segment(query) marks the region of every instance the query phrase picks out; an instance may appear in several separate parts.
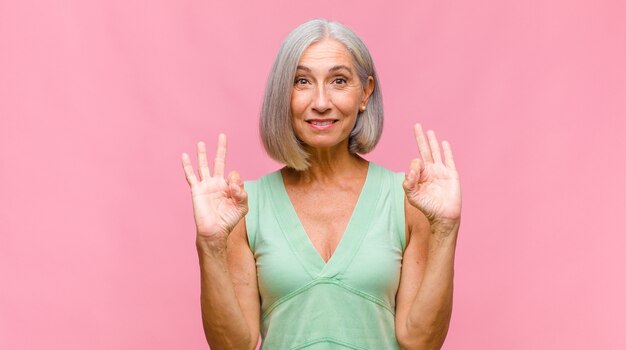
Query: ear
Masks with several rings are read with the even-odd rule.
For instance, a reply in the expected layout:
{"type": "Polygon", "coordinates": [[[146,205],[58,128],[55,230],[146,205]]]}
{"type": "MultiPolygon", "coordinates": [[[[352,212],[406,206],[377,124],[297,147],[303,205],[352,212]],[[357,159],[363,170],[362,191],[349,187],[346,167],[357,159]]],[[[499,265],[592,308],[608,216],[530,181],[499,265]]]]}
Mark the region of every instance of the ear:
{"type": "Polygon", "coordinates": [[[375,87],[374,80],[372,76],[369,76],[367,82],[367,83],[363,90],[364,92],[362,103],[363,106],[366,106],[370,97],[373,92],[375,87]]]}

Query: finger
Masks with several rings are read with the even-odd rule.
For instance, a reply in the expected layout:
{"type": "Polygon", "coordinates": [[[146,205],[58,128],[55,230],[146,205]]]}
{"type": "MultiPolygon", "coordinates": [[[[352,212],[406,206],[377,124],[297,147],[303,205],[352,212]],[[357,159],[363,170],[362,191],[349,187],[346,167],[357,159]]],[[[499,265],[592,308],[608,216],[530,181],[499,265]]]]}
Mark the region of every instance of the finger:
{"type": "Polygon", "coordinates": [[[189,185],[195,185],[198,181],[195,175],[191,161],[189,156],[187,153],[183,153],[182,156],[182,164],[186,179],[189,185]]]}
{"type": "Polygon", "coordinates": [[[235,182],[231,182],[230,184],[229,182],[229,189],[231,197],[232,198],[236,200],[239,204],[243,204],[247,203],[247,194],[245,190],[235,182]]]}
{"type": "Polygon", "coordinates": [[[233,183],[240,187],[244,186],[243,185],[240,175],[237,171],[231,171],[227,177],[227,183],[233,183]]]}
{"type": "Polygon", "coordinates": [[[414,125],[414,131],[416,140],[420,155],[424,162],[431,162],[433,161],[429,145],[423,132],[421,125],[419,123],[414,125]]]}
{"type": "Polygon", "coordinates": [[[435,134],[434,131],[430,130],[427,133],[428,140],[431,151],[432,156],[435,163],[442,163],[441,153],[440,150],[438,142],[435,134]]]}
{"type": "Polygon", "coordinates": [[[410,181],[407,176],[403,182],[402,185],[404,190],[407,195],[410,194],[413,188],[410,181]]]}
{"type": "Polygon", "coordinates": [[[207,157],[206,152],[206,146],[204,142],[200,141],[197,145],[198,161],[198,166],[200,178],[202,180],[206,179],[211,176],[210,175],[207,157]]]}
{"type": "Polygon", "coordinates": [[[415,183],[419,182],[420,177],[423,169],[423,161],[419,159],[413,159],[410,165],[413,179],[412,179],[415,183]]]}
{"type": "Polygon", "coordinates": [[[227,145],[226,134],[219,134],[218,139],[218,144],[216,154],[214,161],[214,169],[213,176],[222,177],[224,174],[225,162],[227,145]]]}
{"type": "Polygon", "coordinates": [[[236,171],[231,171],[228,176],[226,182],[227,180],[229,196],[233,199],[239,204],[247,205],[247,193],[244,189],[243,184],[239,175],[236,171]]]}
{"type": "Polygon", "coordinates": [[[240,174],[236,171],[231,171],[227,177],[227,181],[229,188],[231,192],[231,196],[240,203],[247,203],[247,194],[244,188],[243,182],[242,182],[240,174]]]}
{"type": "Polygon", "coordinates": [[[444,140],[442,143],[443,151],[445,159],[445,165],[455,170],[456,170],[451,148],[449,143],[448,142],[444,140]]]}
{"type": "Polygon", "coordinates": [[[413,159],[410,165],[410,168],[408,173],[403,184],[405,191],[410,191],[414,190],[420,176],[422,163],[420,159],[413,159]]]}

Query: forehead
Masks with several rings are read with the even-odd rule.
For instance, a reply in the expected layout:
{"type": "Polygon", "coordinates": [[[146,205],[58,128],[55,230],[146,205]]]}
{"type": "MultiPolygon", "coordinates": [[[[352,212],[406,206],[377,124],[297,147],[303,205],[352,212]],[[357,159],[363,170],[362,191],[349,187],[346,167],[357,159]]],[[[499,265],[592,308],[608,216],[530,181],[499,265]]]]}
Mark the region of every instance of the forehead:
{"type": "Polygon", "coordinates": [[[335,40],[329,39],[325,39],[325,40],[315,43],[308,47],[303,53],[298,64],[300,66],[304,66],[311,69],[320,69],[329,68],[338,65],[344,65],[350,67],[351,71],[353,68],[353,63],[351,54],[344,45],[335,40]]]}

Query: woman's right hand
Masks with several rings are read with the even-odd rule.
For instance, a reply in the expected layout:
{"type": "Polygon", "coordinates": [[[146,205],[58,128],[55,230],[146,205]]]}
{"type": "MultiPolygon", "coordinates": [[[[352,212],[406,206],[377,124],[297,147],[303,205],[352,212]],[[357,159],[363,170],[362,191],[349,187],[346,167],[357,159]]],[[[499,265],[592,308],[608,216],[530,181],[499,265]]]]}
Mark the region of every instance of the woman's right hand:
{"type": "Polygon", "coordinates": [[[197,143],[199,180],[196,177],[189,155],[185,153],[182,154],[182,163],[186,178],[191,190],[194,214],[198,238],[206,239],[212,242],[226,243],[226,238],[235,226],[246,214],[248,210],[247,201],[248,197],[238,172],[232,171],[225,180],[224,173],[227,143],[225,134],[220,134],[218,138],[218,144],[213,167],[213,176],[209,170],[205,145],[202,141],[197,143]]]}

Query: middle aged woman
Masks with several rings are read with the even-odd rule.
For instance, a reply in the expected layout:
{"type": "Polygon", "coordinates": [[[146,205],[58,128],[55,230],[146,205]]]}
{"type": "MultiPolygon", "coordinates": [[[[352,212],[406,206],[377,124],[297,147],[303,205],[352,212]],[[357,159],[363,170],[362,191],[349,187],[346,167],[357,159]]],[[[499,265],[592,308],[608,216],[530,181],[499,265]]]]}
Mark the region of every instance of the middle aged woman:
{"type": "Polygon", "coordinates": [[[376,73],[368,49],[353,32],[341,24],[324,20],[314,20],[303,24],[290,33],[280,48],[269,78],[261,115],[261,137],[268,154],[287,166],[255,181],[242,182],[238,173],[232,172],[224,179],[226,136],[220,134],[212,174],[209,169],[204,142],[198,143],[199,179],[195,174],[188,154],[182,156],[186,178],[191,188],[197,233],[196,242],[201,268],[201,304],[205,335],[212,349],[255,349],[260,331],[263,349],[398,349],[437,349],[444,343],[451,317],[454,257],[461,212],[460,184],[449,144],[444,141],[440,146],[433,131],[424,134],[420,125],[416,123],[414,131],[421,158],[412,161],[407,175],[392,172],[361,157],[375,146],[381,134],[383,122],[382,98],[376,73]]]}

